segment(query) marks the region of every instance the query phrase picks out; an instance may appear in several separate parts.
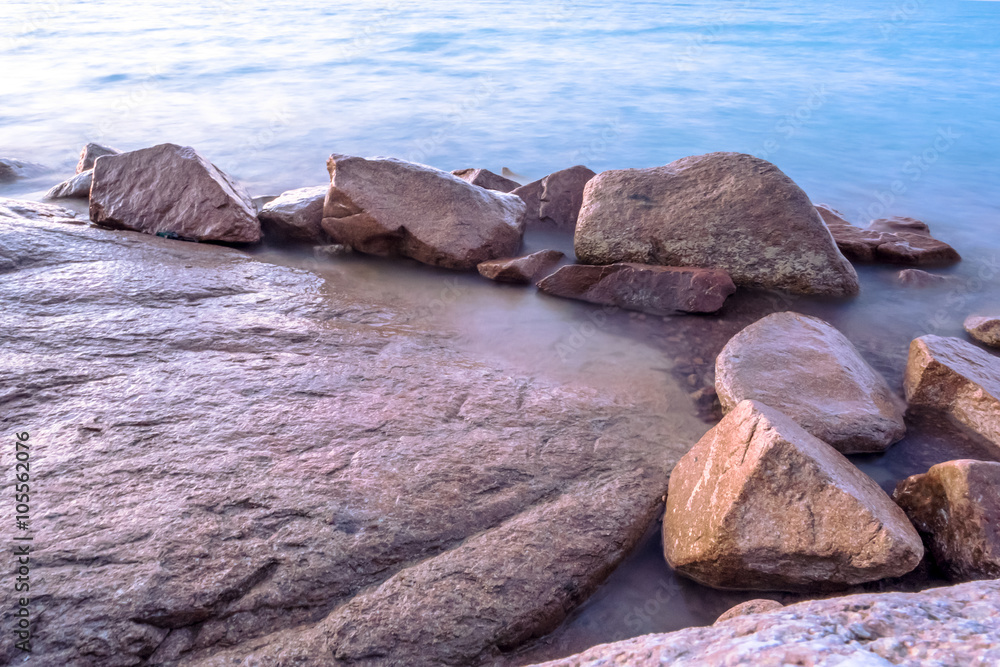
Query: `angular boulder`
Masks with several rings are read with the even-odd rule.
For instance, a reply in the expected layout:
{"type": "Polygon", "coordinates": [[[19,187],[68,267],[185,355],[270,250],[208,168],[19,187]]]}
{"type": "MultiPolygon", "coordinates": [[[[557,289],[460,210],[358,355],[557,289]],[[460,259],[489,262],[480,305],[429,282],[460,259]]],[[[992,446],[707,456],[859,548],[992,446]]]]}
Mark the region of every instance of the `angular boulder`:
{"type": "Polygon", "coordinates": [[[479,263],[492,259],[514,256],[520,247],[524,226],[525,205],[520,198],[473,185],[451,174],[429,167],[392,158],[365,158],[332,154],[327,163],[332,182],[324,206],[322,227],[334,242],[348,245],[361,252],[383,256],[402,255],[427,264],[453,269],[474,269],[479,263]]]}
{"type": "Polygon", "coordinates": [[[508,193],[521,186],[517,182],[494,173],[486,169],[481,169],[465,168],[467,169],[452,170],[452,174],[474,185],[488,189],[506,193],[508,193]]]}
{"type": "Polygon", "coordinates": [[[93,170],[91,169],[80,173],[64,182],[57,185],[50,189],[43,197],[47,199],[76,198],[89,198],[91,186],[93,178],[93,170]]]}
{"type": "Polygon", "coordinates": [[[83,148],[76,169],[77,175],[93,169],[96,161],[98,157],[121,154],[120,150],[110,147],[94,143],[88,143],[83,148]]]}
{"type": "Polygon", "coordinates": [[[844,255],[852,261],[868,263],[875,262],[898,264],[930,266],[946,266],[962,260],[960,254],[949,245],[931,237],[925,224],[909,218],[898,218],[875,220],[869,229],[859,228],[846,221],[839,212],[825,205],[817,205],[817,209],[844,255]],[[925,229],[920,229],[918,225],[923,225],[925,229]]]}
{"type": "Polygon", "coordinates": [[[749,155],[734,153],[715,153],[681,159],[662,167],[603,172],[587,184],[575,236],[576,254],[581,262],[592,264],[625,262],[726,269],[737,286],[779,289],[797,293],[848,296],[860,291],[856,271],[840,252],[808,196],[773,164],[749,155]]]}
{"type": "Polygon", "coordinates": [[[902,511],[876,484],[833,448],[811,435],[782,413],[755,401],[743,401],[686,454],[671,473],[663,526],[664,554],[671,567],[693,579],[714,588],[756,590],[821,591],[906,574],[915,568],[923,556],[922,542],[902,511]]]}
{"type": "Polygon", "coordinates": [[[328,243],[328,236],[321,226],[325,197],[330,187],[323,185],[296,189],[286,192],[264,204],[258,216],[264,236],[282,242],[321,245],[328,243]]]}
{"type": "Polygon", "coordinates": [[[524,200],[527,206],[526,224],[527,228],[539,228],[573,232],[575,228],[583,199],[583,192],[586,184],[597,174],[585,166],[578,165],[573,167],[555,172],[541,179],[517,188],[512,192],[524,200]]]}
{"type": "Polygon", "coordinates": [[[578,264],[565,266],[537,283],[538,289],[551,295],[659,315],[669,315],[677,312],[710,313],[720,309],[728,296],[735,292],[736,288],[729,276],[724,271],[711,269],[667,267],[628,263],[620,263],[604,266],[582,265],[578,264]]]}
{"type": "Polygon", "coordinates": [[[544,250],[517,258],[492,260],[481,263],[477,266],[478,272],[486,278],[500,282],[519,284],[533,284],[552,270],[564,256],[562,252],[554,250],[544,250]]]}
{"type": "Polygon", "coordinates": [[[883,451],[905,435],[904,404],[892,391],[883,377],[868,364],[845,336],[823,320],[789,311],[770,315],[746,327],[728,342],[716,359],[716,389],[724,412],[729,412],[747,398],[760,401],[784,413],[811,434],[845,454],[883,451]]]}
{"type": "Polygon", "coordinates": [[[1000,578],[1000,463],[965,459],[945,462],[932,466],[927,473],[912,476],[899,483],[893,496],[922,535],[937,564],[952,580],[959,581],[1000,578]]]}
{"type": "Polygon", "coordinates": [[[261,239],[260,225],[251,198],[244,188],[191,148],[168,144],[155,146],[117,155],[105,155],[96,160],[90,198],[90,217],[93,222],[103,227],[138,231],[150,234],[174,234],[184,239],[238,243],[255,243],[261,239]]]}
{"type": "Polygon", "coordinates": [[[974,315],[968,317],[964,322],[964,328],[972,337],[980,342],[993,347],[1000,347],[1000,317],[992,316],[978,316],[974,315]]]}
{"type": "Polygon", "coordinates": [[[1000,359],[968,342],[955,338],[925,335],[911,342],[904,378],[904,388],[910,408],[924,408],[947,413],[982,436],[995,446],[995,452],[1000,456],[1000,359]]]}

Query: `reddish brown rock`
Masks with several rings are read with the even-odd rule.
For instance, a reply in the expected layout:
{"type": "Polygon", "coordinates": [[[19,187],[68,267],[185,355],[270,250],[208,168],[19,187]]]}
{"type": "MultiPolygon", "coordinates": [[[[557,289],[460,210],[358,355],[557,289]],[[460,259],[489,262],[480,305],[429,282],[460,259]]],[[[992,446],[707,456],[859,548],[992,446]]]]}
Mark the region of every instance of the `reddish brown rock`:
{"type": "Polygon", "coordinates": [[[93,222],[104,227],[139,231],[150,234],[171,233],[184,239],[241,243],[254,243],[261,239],[261,230],[251,198],[242,186],[209,162],[192,148],[168,143],[127,153],[101,156],[95,163],[90,199],[90,217],[93,222]]]}
{"type": "Polygon", "coordinates": [[[667,267],[625,263],[619,263],[605,266],[568,265],[540,281],[537,286],[541,291],[557,296],[659,315],[668,315],[679,311],[705,313],[714,312],[720,309],[728,296],[735,292],[736,287],[725,271],[706,269],[667,267]]]}
{"type": "Polygon", "coordinates": [[[525,205],[519,197],[475,186],[451,174],[426,166],[391,158],[365,158],[332,154],[327,163],[332,182],[324,205],[322,227],[334,242],[348,245],[361,252],[383,256],[400,255],[413,258],[424,263],[454,269],[474,269],[479,263],[492,259],[514,256],[520,247],[524,226],[525,205]]]}
{"type": "Polygon", "coordinates": [[[883,451],[905,435],[904,403],[893,393],[883,377],[868,364],[845,336],[823,320],[790,312],[783,312],[770,315],[746,327],[728,342],[716,359],[716,389],[724,411],[728,412],[747,399],[760,401],[785,414],[814,436],[846,454],[883,451]]]}
{"type": "Polygon", "coordinates": [[[596,174],[585,166],[580,165],[552,173],[544,178],[517,188],[512,192],[524,200],[527,206],[526,226],[530,228],[538,227],[572,232],[575,228],[583,199],[583,192],[586,185],[596,174]]]}
{"type": "Polygon", "coordinates": [[[838,250],[820,216],[804,192],[774,165],[749,155],[733,153],[716,153],[684,158],[663,167],[602,172],[587,184],[575,236],[576,254],[581,262],[592,264],[623,262],[715,268],[727,271],[737,286],[780,289],[800,293],[840,296],[857,294],[859,286],[855,270],[838,250]]]}
{"type": "Polygon", "coordinates": [[[322,245],[328,243],[328,238],[321,225],[323,214],[323,208],[328,186],[323,185],[303,188],[288,191],[264,204],[258,216],[264,236],[282,242],[322,245]]]}
{"type": "Polygon", "coordinates": [[[768,599],[754,599],[736,605],[719,616],[715,623],[722,623],[735,617],[764,613],[783,608],[784,605],[776,601],[768,599]]]}
{"type": "Polygon", "coordinates": [[[974,315],[968,317],[964,322],[964,328],[971,336],[980,342],[993,347],[1000,347],[1000,317],[992,316],[978,316],[974,315]]]}
{"type": "Polygon", "coordinates": [[[939,567],[954,581],[1000,578],[1000,463],[971,460],[956,460],[935,465],[924,474],[912,476],[899,483],[893,496],[922,535],[939,567]]]}
{"type": "Polygon", "coordinates": [[[837,210],[821,204],[816,207],[833,236],[839,248],[849,260],[860,262],[878,262],[914,265],[943,266],[955,263],[961,260],[960,254],[947,244],[931,237],[924,224],[909,218],[893,218],[874,221],[868,230],[849,224],[837,210]]]}
{"type": "Polygon", "coordinates": [[[928,409],[947,413],[984,437],[996,447],[995,451],[1000,455],[1000,359],[968,342],[955,338],[925,335],[911,342],[904,378],[904,389],[911,409],[928,409]]]}
{"type": "Polygon", "coordinates": [[[757,590],[825,590],[906,574],[915,568],[924,554],[920,538],[898,506],[871,480],[832,447],[812,436],[780,412],[755,401],[743,401],[684,456],[671,474],[663,526],[664,552],[669,565],[684,575],[715,588],[757,590]]]}
{"type": "Polygon", "coordinates": [[[98,157],[109,155],[117,155],[122,153],[118,149],[94,143],[88,143],[82,149],[79,161],[76,168],[76,173],[80,174],[86,171],[92,170],[98,157]]]}
{"type": "Polygon", "coordinates": [[[521,186],[517,182],[494,173],[485,169],[478,169],[469,168],[465,169],[453,170],[452,174],[474,185],[488,189],[506,193],[508,193],[521,186]]]}
{"type": "Polygon", "coordinates": [[[925,288],[945,285],[956,282],[955,278],[949,276],[934,274],[918,269],[903,269],[897,275],[897,279],[900,284],[905,286],[919,288],[925,288]]]}
{"type": "Polygon", "coordinates": [[[489,279],[501,282],[520,284],[532,284],[548,274],[559,262],[564,256],[563,252],[552,250],[543,250],[529,255],[517,258],[492,260],[478,264],[477,269],[480,274],[489,279]]]}
{"type": "Polygon", "coordinates": [[[895,216],[893,217],[876,219],[869,223],[868,230],[879,232],[888,232],[893,233],[904,232],[931,237],[930,229],[928,225],[922,221],[913,218],[901,216],[895,216]]]}
{"type": "Polygon", "coordinates": [[[79,173],[72,178],[51,188],[44,196],[45,199],[78,198],[89,198],[93,174],[92,169],[79,173]]]}

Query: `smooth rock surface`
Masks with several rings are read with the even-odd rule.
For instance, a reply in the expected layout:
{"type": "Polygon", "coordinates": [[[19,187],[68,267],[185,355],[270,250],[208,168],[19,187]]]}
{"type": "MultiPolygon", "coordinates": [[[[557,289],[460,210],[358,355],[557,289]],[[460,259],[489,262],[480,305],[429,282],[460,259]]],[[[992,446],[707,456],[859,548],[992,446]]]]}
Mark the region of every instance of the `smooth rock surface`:
{"type": "Polygon", "coordinates": [[[86,144],[81,151],[81,155],[76,168],[76,173],[79,174],[93,169],[97,158],[108,155],[116,155],[121,154],[120,150],[114,148],[91,142],[86,144]]]}
{"type": "MultiPolygon", "coordinates": [[[[668,414],[685,393],[667,380],[613,384],[581,374],[567,378],[515,371],[460,348],[457,334],[431,327],[416,315],[426,303],[406,299],[387,305],[311,272],[268,264],[231,248],[1,216],[0,221],[0,419],[5,433],[31,432],[33,528],[37,535],[32,551],[34,665],[109,667],[140,664],[325,666],[338,664],[475,665],[552,628],[596,588],[655,520],[670,468],[696,437],[697,419],[668,414]]],[[[0,665],[23,657],[8,639],[0,643],[0,665]]],[[[13,466],[3,467],[2,484],[12,489],[13,466]]]]}
{"type": "Polygon", "coordinates": [[[659,315],[669,315],[678,312],[709,313],[718,311],[736,288],[729,276],[724,271],[708,269],[655,266],[627,263],[620,263],[604,266],[581,265],[577,264],[565,266],[538,283],[538,289],[551,295],[659,315]]]}
{"type": "Polygon", "coordinates": [[[663,526],[664,554],[669,565],[683,575],[715,588],[750,590],[821,591],[906,574],[916,567],[924,554],[921,540],[900,508],[874,482],[834,449],[811,435],[779,411],[754,401],[744,401],[734,408],[683,457],[671,474],[663,526]]]}
{"type": "Polygon", "coordinates": [[[594,264],[626,262],[725,269],[737,286],[779,289],[797,293],[848,296],[860,291],[856,271],[838,250],[809,197],[774,165],[749,155],[734,153],[713,153],[681,159],[659,168],[606,171],[587,183],[575,237],[576,253],[580,262],[594,264]]]}
{"type": "Polygon", "coordinates": [[[784,605],[774,600],[766,599],[754,599],[736,605],[719,616],[715,623],[722,623],[736,617],[741,616],[763,613],[782,608],[784,605]]]}
{"type": "Polygon", "coordinates": [[[890,389],[885,379],[866,362],[851,342],[834,327],[820,319],[791,312],[783,312],[770,315],[748,326],[729,341],[716,359],[716,388],[724,413],[732,410],[742,401],[748,399],[758,400],[784,413],[813,435],[845,454],[883,451],[905,435],[904,404],[890,389]]]}
{"type": "Polygon", "coordinates": [[[164,144],[118,155],[102,156],[95,163],[90,199],[90,217],[93,222],[105,227],[138,231],[149,234],[172,233],[184,239],[238,243],[255,243],[261,239],[260,225],[251,198],[242,186],[219,170],[193,149],[172,144],[164,144]]]}
{"type": "Polygon", "coordinates": [[[904,388],[910,408],[929,409],[946,413],[984,437],[995,446],[995,452],[1000,456],[1000,359],[963,340],[933,335],[925,335],[911,342],[904,378],[904,388]]]}
{"type": "Polygon", "coordinates": [[[917,288],[925,288],[945,285],[957,282],[956,279],[951,276],[935,274],[918,269],[903,269],[897,275],[897,279],[900,284],[905,286],[917,288]]]}
{"type": "Polygon", "coordinates": [[[93,178],[93,170],[88,170],[79,173],[75,176],[55,186],[45,193],[44,198],[49,199],[74,198],[89,198],[91,186],[93,178]]]}
{"type": "Polygon", "coordinates": [[[990,666],[1000,664],[1000,616],[995,612],[1000,605],[1000,581],[986,581],[926,590],[919,593],[888,593],[856,595],[799,603],[766,613],[742,617],[708,627],[690,628],[667,634],[654,634],[592,648],[580,654],[543,664],[547,667],[664,667],[718,667],[722,665],[845,667],[934,666],[947,667],[990,666]]]}
{"type": "Polygon", "coordinates": [[[539,228],[573,232],[575,228],[583,199],[583,192],[586,184],[597,174],[585,166],[579,165],[555,172],[541,179],[517,188],[511,192],[517,195],[525,201],[527,207],[526,224],[527,228],[539,228]]]}
{"type": "Polygon", "coordinates": [[[328,243],[328,237],[321,224],[325,197],[330,187],[324,185],[296,189],[286,192],[264,204],[258,216],[264,237],[281,242],[298,243],[313,245],[322,245],[328,243]]]}
{"type": "Polygon", "coordinates": [[[887,218],[882,218],[871,221],[867,229],[878,232],[888,232],[892,233],[903,232],[927,236],[931,236],[930,227],[924,222],[910,217],[900,216],[895,216],[887,218]]]}
{"type": "Polygon", "coordinates": [[[996,316],[987,316],[971,315],[964,322],[964,328],[971,336],[980,342],[993,347],[1000,347],[1000,317],[996,316]]]}
{"type": "Polygon", "coordinates": [[[532,284],[548,274],[560,261],[564,257],[564,253],[554,250],[544,250],[517,258],[492,260],[478,264],[477,269],[482,276],[495,281],[519,284],[532,284]]]}
{"type": "Polygon", "coordinates": [[[486,169],[482,169],[466,168],[467,169],[452,170],[452,174],[474,185],[488,189],[506,193],[508,193],[521,186],[517,182],[494,173],[486,169]]]}
{"type": "Polygon", "coordinates": [[[429,264],[452,269],[472,269],[486,260],[515,256],[520,247],[524,226],[525,205],[519,197],[478,187],[448,173],[429,167],[392,158],[363,158],[333,154],[327,162],[331,183],[324,207],[322,226],[334,242],[348,245],[358,251],[382,256],[401,255],[429,264]]]}
{"type": "Polygon", "coordinates": [[[13,158],[0,158],[0,183],[11,182],[24,178],[35,176],[48,170],[42,165],[13,158]]]}
{"type": "Polygon", "coordinates": [[[86,224],[86,220],[80,219],[75,211],[55,205],[23,200],[0,198],[0,220],[15,221],[24,221],[55,222],[81,225],[86,224]]]}
{"type": "Polygon", "coordinates": [[[963,459],[934,465],[924,474],[912,476],[899,483],[893,495],[922,536],[937,564],[954,581],[1000,578],[1000,463],[963,459]]]}
{"type": "Polygon", "coordinates": [[[851,224],[836,210],[821,204],[816,207],[840,249],[849,260],[867,263],[876,262],[911,265],[944,266],[961,261],[960,253],[947,244],[931,237],[926,225],[910,218],[896,218],[876,220],[869,229],[862,229],[851,224]]]}

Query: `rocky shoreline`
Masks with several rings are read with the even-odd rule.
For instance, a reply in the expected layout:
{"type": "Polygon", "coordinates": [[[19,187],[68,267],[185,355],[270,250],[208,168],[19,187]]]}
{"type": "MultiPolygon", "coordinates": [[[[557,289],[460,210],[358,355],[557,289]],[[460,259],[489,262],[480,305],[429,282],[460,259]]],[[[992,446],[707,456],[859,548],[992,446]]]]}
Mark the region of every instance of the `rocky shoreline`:
{"type": "MultiPolygon", "coordinates": [[[[738,296],[769,290],[794,298],[850,298],[864,288],[851,261],[936,267],[962,259],[918,220],[888,217],[857,229],[829,207],[818,206],[774,165],[747,155],[713,152],[652,169],[593,172],[579,165],[524,186],[482,169],[445,172],[395,159],[330,156],[330,183],[258,199],[192,149],[168,144],[126,153],[88,143],[74,177],[50,190],[49,198],[87,198],[91,225],[59,206],[0,199],[0,288],[22,321],[4,340],[5,424],[31,423],[50,444],[43,525],[54,541],[38,549],[37,568],[45,573],[45,615],[73,625],[74,635],[39,626],[36,652],[57,664],[489,664],[554,629],[625,557],[662,512],[665,564],[685,576],[718,589],[797,591],[820,596],[933,568],[955,583],[1000,577],[1000,357],[966,340],[925,335],[911,344],[900,397],[836,327],[767,302],[752,307],[751,322],[708,353],[675,360],[689,387],[615,388],[518,376],[452,349],[438,331],[416,332],[377,304],[319,298],[316,275],[259,262],[243,251],[260,242],[314,249],[331,263],[346,254],[404,258],[593,304],[596,311],[668,318],[719,311],[738,296]],[[982,460],[943,461],[887,493],[843,455],[884,451],[903,438],[910,418],[942,419],[982,442],[982,460]],[[571,238],[578,265],[555,249],[518,256],[526,228],[571,238]],[[93,530],[90,519],[110,496],[120,499],[93,530]],[[685,418],[663,414],[669,402],[690,407],[685,418]],[[716,424],[700,440],[699,413],[716,424]]],[[[631,650],[666,656],[680,639],[658,637],[589,652],[562,664],[602,664],[631,650]]],[[[735,636],[700,631],[696,665],[745,650],[735,636]]],[[[928,598],[994,601],[989,582],[923,592],[928,598]]],[[[917,643],[895,650],[893,664],[908,664],[949,639],[921,629],[917,643]]],[[[965,326],[977,344],[996,345],[997,317],[971,312],[965,326]]],[[[738,636],[779,637],[783,609],[738,636]]],[[[969,659],[997,655],[995,640],[969,649],[969,659]]],[[[874,606],[923,604],[890,592],[874,606]]],[[[899,635],[901,628],[880,620],[879,638],[899,635]]],[[[811,615],[844,603],[812,602],[811,615]]],[[[973,621],[954,610],[956,633],[973,621]]],[[[817,659],[841,654],[816,645],[817,659]]]]}

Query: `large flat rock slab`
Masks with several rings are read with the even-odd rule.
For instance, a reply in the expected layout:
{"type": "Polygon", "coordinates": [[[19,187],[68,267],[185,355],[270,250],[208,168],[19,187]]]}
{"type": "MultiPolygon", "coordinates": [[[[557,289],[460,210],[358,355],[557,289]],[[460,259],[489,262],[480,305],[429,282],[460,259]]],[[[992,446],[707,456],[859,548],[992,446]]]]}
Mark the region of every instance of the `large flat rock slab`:
{"type": "MultiPolygon", "coordinates": [[[[667,416],[662,404],[685,396],[655,395],[518,373],[457,350],[447,331],[431,330],[403,306],[388,308],[342,289],[331,291],[317,274],[254,260],[236,249],[0,216],[0,258],[16,258],[0,272],[0,420],[6,433],[28,431],[32,445],[34,663],[75,666],[286,664],[476,665],[554,627],[602,581],[654,521],[670,468],[689,445],[698,421],[667,416]]],[[[0,664],[20,658],[7,640],[0,645],[0,664]]]]}
{"type": "Polygon", "coordinates": [[[544,663],[545,667],[607,667],[625,665],[632,667],[716,667],[720,665],[838,665],[923,667],[931,664],[946,667],[999,664],[1000,656],[1000,581],[987,581],[911,593],[862,594],[795,604],[778,610],[734,618],[710,627],[691,628],[671,633],[648,635],[620,642],[598,646],[572,657],[544,663]]]}

